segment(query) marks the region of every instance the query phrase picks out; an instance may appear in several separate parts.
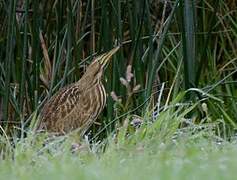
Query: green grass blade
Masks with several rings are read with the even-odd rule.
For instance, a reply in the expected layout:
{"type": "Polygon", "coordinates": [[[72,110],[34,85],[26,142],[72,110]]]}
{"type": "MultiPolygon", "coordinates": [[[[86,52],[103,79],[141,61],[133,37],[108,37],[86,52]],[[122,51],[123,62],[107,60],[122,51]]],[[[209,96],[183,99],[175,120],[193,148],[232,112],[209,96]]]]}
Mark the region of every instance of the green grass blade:
{"type": "Polygon", "coordinates": [[[165,38],[169,28],[173,19],[174,13],[175,15],[176,8],[179,2],[179,0],[176,0],[171,13],[169,17],[162,33],[159,40],[159,45],[156,51],[154,56],[155,62],[154,62],[151,70],[149,70],[148,80],[147,85],[146,98],[148,98],[151,94],[153,82],[155,75],[157,69],[159,65],[159,61],[161,54],[163,45],[164,45],[165,38]]]}
{"type": "Polygon", "coordinates": [[[21,78],[20,83],[19,96],[20,96],[19,100],[20,112],[24,111],[23,110],[23,104],[25,95],[24,91],[25,87],[25,75],[26,65],[27,57],[28,41],[28,12],[29,4],[29,0],[26,0],[25,2],[25,6],[24,23],[24,31],[23,44],[22,55],[23,53],[21,68],[21,78]]]}
{"type": "Polygon", "coordinates": [[[196,68],[196,54],[195,29],[195,10],[194,1],[192,0],[181,0],[180,4],[182,16],[181,26],[182,32],[182,38],[183,52],[184,58],[183,56],[184,67],[184,71],[185,89],[188,89],[192,87],[195,87],[196,68]]]}
{"type": "Polygon", "coordinates": [[[15,14],[16,4],[16,0],[12,0],[9,5],[8,18],[7,44],[6,51],[6,61],[5,69],[6,67],[5,84],[5,92],[3,100],[3,120],[6,121],[8,120],[8,107],[10,100],[9,102],[10,88],[10,82],[11,76],[12,64],[14,57],[15,38],[14,29],[16,21],[15,20],[15,14]]]}

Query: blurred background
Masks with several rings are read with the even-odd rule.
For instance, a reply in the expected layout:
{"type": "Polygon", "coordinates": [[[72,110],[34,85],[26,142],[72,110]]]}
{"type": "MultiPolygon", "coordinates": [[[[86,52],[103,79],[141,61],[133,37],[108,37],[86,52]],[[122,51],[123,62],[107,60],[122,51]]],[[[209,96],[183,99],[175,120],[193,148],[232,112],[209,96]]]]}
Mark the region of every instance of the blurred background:
{"type": "Polygon", "coordinates": [[[237,127],[237,107],[236,103],[237,93],[237,10],[237,4],[235,0],[142,0],[13,0],[0,0],[0,122],[0,127],[8,134],[18,134],[27,131],[31,126],[32,122],[40,111],[43,103],[59,89],[66,85],[79,80],[88,65],[96,55],[108,51],[118,44],[122,45],[121,50],[115,55],[104,76],[104,80],[108,96],[107,106],[96,124],[92,128],[93,133],[103,128],[105,124],[109,124],[106,128],[107,133],[115,130],[117,123],[123,123],[125,117],[135,115],[142,119],[149,112],[151,117],[159,115],[181,92],[186,92],[185,96],[180,99],[178,103],[198,103],[195,107],[187,116],[187,121],[184,126],[190,123],[215,123],[220,134],[234,134],[237,127]]]}

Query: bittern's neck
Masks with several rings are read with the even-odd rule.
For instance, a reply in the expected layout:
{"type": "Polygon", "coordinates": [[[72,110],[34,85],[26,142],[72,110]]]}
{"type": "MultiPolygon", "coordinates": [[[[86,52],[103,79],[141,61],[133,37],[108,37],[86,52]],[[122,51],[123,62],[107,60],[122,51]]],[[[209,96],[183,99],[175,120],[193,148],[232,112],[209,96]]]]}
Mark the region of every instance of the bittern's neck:
{"type": "Polygon", "coordinates": [[[83,89],[83,90],[88,89],[96,85],[100,84],[100,83],[102,80],[102,73],[100,74],[96,74],[98,75],[94,77],[88,76],[84,76],[77,82],[76,83],[79,87],[83,89]]]}

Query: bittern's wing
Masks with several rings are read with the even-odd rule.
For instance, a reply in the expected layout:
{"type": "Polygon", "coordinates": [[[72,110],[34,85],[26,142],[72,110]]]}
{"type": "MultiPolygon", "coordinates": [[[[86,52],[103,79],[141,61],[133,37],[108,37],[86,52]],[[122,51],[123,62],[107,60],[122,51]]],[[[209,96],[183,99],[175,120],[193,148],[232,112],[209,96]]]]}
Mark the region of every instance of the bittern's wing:
{"type": "Polygon", "coordinates": [[[79,100],[80,96],[80,91],[81,91],[79,87],[72,84],[60,90],[53,96],[49,100],[44,106],[40,114],[41,123],[40,121],[40,123],[50,124],[58,120],[63,119],[64,119],[66,115],[70,113],[74,108],[79,100]]]}

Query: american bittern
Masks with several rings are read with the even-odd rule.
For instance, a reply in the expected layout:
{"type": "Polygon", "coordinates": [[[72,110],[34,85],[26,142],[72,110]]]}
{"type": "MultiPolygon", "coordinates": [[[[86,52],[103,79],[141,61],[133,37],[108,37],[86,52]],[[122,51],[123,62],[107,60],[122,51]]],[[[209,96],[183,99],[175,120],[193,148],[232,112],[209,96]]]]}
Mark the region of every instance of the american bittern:
{"type": "Polygon", "coordinates": [[[40,120],[38,130],[42,130],[59,135],[65,134],[73,130],[80,128],[80,131],[85,132],[96,119],[103,109],[106,103],[106,94],[105,89],[102,83],[102,77],[105,68],[112,56],[114,54],[118,51],[119,47],[116,47],[110,51],[101,55],[94,59],[92,63],[88,67],[86,71],[80,80],[59,90],[55,95],[51,97],[47,103],[44,106],[40,114],[40,120]]]}

